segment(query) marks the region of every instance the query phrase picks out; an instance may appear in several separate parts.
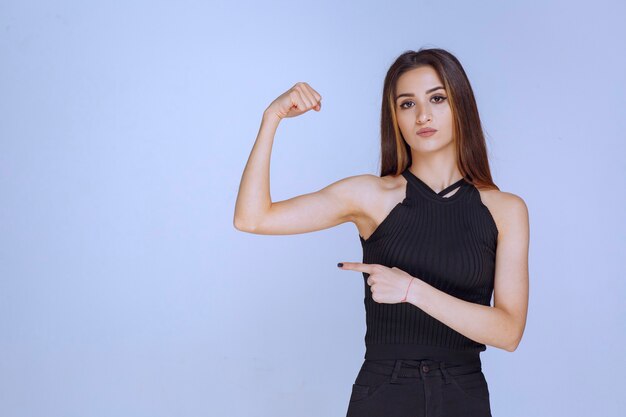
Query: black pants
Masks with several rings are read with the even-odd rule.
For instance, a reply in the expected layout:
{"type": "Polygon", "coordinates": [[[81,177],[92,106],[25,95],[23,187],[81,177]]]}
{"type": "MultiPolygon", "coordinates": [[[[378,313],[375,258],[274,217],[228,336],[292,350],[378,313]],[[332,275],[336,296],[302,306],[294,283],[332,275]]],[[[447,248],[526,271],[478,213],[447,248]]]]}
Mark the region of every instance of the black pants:
{"type": "Polygon", "coordinates": [[[491,417],[488,385],[482,370],[480,359],[469,362],[451,364],[442,361],[430,360],[371,360],[365,359],[354,383],[347,412],[347,417],[491,417]]]}

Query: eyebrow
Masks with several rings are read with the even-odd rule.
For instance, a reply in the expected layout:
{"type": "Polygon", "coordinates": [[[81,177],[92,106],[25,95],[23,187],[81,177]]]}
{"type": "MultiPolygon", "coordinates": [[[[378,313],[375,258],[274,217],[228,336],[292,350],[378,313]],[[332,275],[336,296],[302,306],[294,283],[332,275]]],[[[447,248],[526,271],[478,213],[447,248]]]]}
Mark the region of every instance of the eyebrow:
{"type": "MultiPolygon", "coordinates": [[[[414,97],[414,94],[410,93],[402,93],[396,97],[396,101],[397,100],[402,97],[414,97]]],[[[444,87],[442,86],[438,86],[431,89],[427,90],[425,94],[428,94],[439,89],[444,89],[444,87]]]]}

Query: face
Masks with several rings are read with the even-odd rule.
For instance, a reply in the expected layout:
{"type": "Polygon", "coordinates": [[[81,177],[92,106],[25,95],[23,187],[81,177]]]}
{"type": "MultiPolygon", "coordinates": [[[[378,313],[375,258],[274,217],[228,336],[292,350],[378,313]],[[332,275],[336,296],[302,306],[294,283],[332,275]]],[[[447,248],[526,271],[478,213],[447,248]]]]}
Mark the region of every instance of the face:
{"type": "Polygon", "coordinates": [[[394,104],[400,130],[405,140],[415,152],[434,152],[446,149],[453,150],[453,121],[447,93],[441,80],[436,71],[430,65],[410,70],[400,76],[396,86],[396,100],[394,104]],[[435,133],[429,136],[421,136],[416,133],[423,128],[431,128],[436,129],[435,133]]]}

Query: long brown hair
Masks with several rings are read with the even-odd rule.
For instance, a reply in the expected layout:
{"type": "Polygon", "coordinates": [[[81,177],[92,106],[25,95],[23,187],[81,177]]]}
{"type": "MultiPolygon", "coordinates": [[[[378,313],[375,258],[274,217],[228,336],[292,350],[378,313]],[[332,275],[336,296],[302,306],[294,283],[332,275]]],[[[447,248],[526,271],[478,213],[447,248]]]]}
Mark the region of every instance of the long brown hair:
{"type": "Polygon", "coordinates": [[[396,59],[387,72],[384,82],[382,101],[381,128],[381,176],[390,175],[398,175],[412,163],[410,147],[404,139],[399,129],[395,109],[395,93],[397,81],[402,74],[415,68],[429,65],[436,71],[443,82],[448,98],[453,118],[453,131],[457,153],[457,166],[463,176],[478,188],[499,189],[492,180],[487,154],[485,139],[473,91],[467,76],[460,62],[448,51],[437,48],[422,48],[417,51],[408,50],[403,53],[396,59]]]}

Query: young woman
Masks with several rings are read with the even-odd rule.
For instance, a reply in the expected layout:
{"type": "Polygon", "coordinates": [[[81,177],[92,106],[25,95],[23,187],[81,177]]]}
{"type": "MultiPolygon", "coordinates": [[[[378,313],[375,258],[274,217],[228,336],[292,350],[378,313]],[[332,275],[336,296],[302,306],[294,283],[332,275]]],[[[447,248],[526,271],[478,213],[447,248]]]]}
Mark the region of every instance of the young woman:
{"type": "Polygon", "coordinates": [[[527,207],[522,199],[514,194],[500,191],[491,178],[484,137],[472,87],[458,59],[443,49],[424,49],[402,53],[387,71],[382,99],[381,140],[382,165],[380,176],[356,175],[333,183],[319,191],[272,203],[269,191],[269,161],[275,131],[282,118],[298,116],[312,109],[321,111],[321,96],[306,83],[299,83],[273,101],[264,112],[260,130],[242,177],[233,220],[238,230],[260,234],[295,234],[325,229],[349,221],[356,225],[363,250],[363,262],[341,262],[339,268],[361,272],[364,278],[366,321],[366,357],[353,385],[347,412],[348,417],[383,416],[477,416],[491,416],[489,389],[481,367],[480,352],[490,345],[513,353],[522,338],[527,316],[529,224],[527,207]]]}

